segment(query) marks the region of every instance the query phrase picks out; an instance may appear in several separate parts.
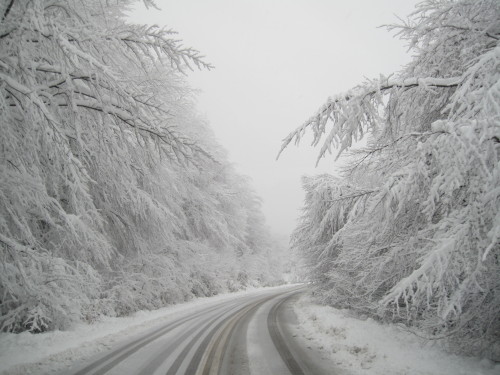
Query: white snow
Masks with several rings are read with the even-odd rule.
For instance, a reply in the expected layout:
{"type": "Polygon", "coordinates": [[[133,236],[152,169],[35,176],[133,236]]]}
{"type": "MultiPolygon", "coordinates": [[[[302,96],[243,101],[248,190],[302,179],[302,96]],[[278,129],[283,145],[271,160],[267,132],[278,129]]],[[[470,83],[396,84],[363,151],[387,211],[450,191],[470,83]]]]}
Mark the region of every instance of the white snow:
{"type": "MultiPolygon", "coordinates": [[[[351,317],[348,311],[314,304],[309,297],[303,296],[294,307],[299,323],[298,330],[301,337],[307,340],[307,345],[331,361],[334,368],[344,370],[348,375],[500,375],[500,365],[484,359],[463,357],[448,354],[436,345],[425,344],[421,339],[395,325],[382,325],[370,319],[362,320],[351,317]]],[[[193,312],[198,311],[216,303],[236,298],[291,287],[286,285],[272,288],[259,288],[207,298],[200,298],[189,302],[152,311],[141,311],[129,317],[113,318],[107,317],[91,325],[81,324],[68,331],[57,331],[40,334],[20,333],[22,334],[0,333],[0,374],[50,374],[62,372],[76,361],[88,358],[119,341],[124,340],[149,328],[183,315],[186,311],[193,312]]]]}
{"type": "Polygon", "coordinates": [[[485,359],[458,356],[446,353],[442,348],[435,344],[427,342],[397,325],[383,325],[369,318],[365,320],[352,317],[347,310],[340,310],[327,306],[316,305],[309,296],[302,296],[294,307],[298,320],[299,335],[308,342],[311,349],[320,351],[322,356],[330,359],[334,367],[350,375],[475,375],[500,375],[500,365],[485,359]]]}
{"type": "Polygon", "coordinates": [[[245,291],[223,294],[207,298],[198,298],[183,304],[175,305],[152,311],[140,311],[129,317],[121,317],[117,318],[105,317],[93,324],[80,324],[67,331],[57,331],[38,334],[23,333],[19,334],[5,333],[0,333],[0,374],[48,374],[62,372],[76,361],[88,358],[119,341],[124,340],[147,329],[181,316],[187,312],[192,313],[223,301],[245,296],[256,295],[283,288],[289,288],[291,284],[276,287],[258,288],[250,288],[245,291]]]}

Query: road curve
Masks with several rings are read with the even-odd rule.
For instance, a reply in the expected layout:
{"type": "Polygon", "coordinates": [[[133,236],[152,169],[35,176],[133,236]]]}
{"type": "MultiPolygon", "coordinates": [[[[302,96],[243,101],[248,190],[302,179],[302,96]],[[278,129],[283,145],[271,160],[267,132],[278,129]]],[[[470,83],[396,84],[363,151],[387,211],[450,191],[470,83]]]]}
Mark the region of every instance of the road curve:
{"type": "Polygon", "coordinates": [[[282,375],[327,374],[324,370],[316,367],[310,353],[293,336],[286,327],[291,319],[285,307],[301,293],[305,292],[305,287],[291,287],[248,296],[239,297],[223,302],[214,303],[200,311],[194,311],[134,337],[85,363],[79,363],[70,371],[65,371],[65,374],[82,375],[115,374],[174,375],[178,374],[201,375],[215,375],[224,374],[239,375],[264,374],[282,375]]]}

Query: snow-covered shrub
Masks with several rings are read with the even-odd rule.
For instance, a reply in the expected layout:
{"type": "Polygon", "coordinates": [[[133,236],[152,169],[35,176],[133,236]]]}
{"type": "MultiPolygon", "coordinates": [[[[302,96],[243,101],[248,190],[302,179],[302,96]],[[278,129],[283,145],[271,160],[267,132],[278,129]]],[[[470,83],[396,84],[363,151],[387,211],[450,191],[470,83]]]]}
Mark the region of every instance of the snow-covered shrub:
{"type": "Polygon", "coordinates": [[[1,330],[15,332],[28,331],[37,333],[53,329],[64,329],[77,320],[81,319],[81,306],[88,304],[90,298],[97,297],[94,290],[99,286],[101,278],[89,265],[79,261],[70,261],[57,257],[51,256],[48,252],[30,248],[14,243],[0,233],[0,255],[2,262],[0,276],[0,296],[1,330]]]}

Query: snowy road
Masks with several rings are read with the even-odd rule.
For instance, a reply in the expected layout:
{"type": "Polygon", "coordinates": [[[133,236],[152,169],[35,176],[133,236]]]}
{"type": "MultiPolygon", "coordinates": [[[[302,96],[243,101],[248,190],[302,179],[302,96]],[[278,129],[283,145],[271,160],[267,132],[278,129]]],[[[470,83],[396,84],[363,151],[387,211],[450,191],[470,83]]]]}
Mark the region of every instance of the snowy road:
{"type": "Polygon", "coordinates": [[[224,374],[240,375],[247,374],[271,375],[288,374],[321,374],[327,372],[317,367],[317,362],[313,354],[298,341],[290,328],[293,324],[294,317],[289,304],[306,289],[297,286],[275,291],[270,291],[256,295],[242,296],[209,306],[203,309],[185,314],[118,345],[89,362],[76,365],[70,373],[75,375],[92,374],[197,374],[201,375],[224,374]]]}

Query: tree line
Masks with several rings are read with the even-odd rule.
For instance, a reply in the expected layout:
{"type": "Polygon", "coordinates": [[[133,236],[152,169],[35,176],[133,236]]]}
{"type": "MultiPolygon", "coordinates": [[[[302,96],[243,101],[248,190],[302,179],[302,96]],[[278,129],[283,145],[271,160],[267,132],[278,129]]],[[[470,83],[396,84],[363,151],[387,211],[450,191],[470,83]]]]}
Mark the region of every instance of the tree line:
{"type": "Polygon", "coordinates": [[[340,176],[324,175],[303,178],[306,195],[303,216],[293,235],[293,247],[302,257],[309,277],[315,284],[315,294],[319,301],[386,321],[402,323],[419,335],[447,343],[451,350],[500,359],[500,212],[500,44],[500,2],[493,0],[430,1],[419,3],[415,12],[402,24],[388,26],[407,42],[413,57],[409,64],[391,76],[367,81],[344,93],[333,96],[309,119],[283,141],[282,151],[294,140],[297,144],[305,132],[313,133],[314,145],[321,145],[318,160],[334,150],[345,160],[345,166],[340,176]],[[366,147],[351,147],[362,138],[366,140],[366,147]]]}
{"type": "MultiPolygon", "coordinates": [[[[12,332],[64,329],[77,320],[92,321],[103,315],[118,316],[225,291],[233,291],[249,285],[267,285],[279,282],[281,270],[273,262],[275,242],[265,225],[258,198],[246,177],[236,173],[207,123],[196,114],[193,92],[184,79],[190,69],[212,69],[197,50],[183,46],[174,31],[165,28],[132,24],[126,20],[125,13],[130,5],[129,1],[13,0],[4,2],[0,9],[0,330],[12,332]]],[[[145,6],[154,6],[153,2],[144,0],[145,6]]]]}

